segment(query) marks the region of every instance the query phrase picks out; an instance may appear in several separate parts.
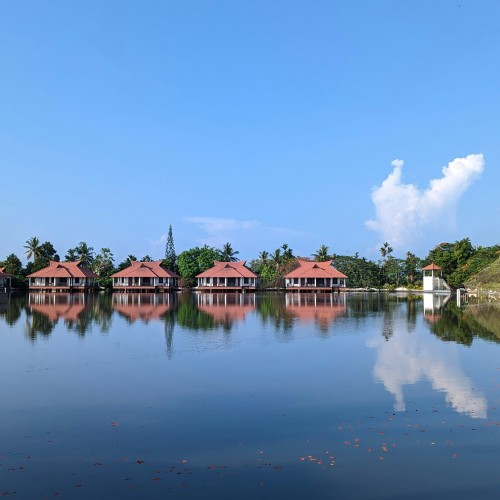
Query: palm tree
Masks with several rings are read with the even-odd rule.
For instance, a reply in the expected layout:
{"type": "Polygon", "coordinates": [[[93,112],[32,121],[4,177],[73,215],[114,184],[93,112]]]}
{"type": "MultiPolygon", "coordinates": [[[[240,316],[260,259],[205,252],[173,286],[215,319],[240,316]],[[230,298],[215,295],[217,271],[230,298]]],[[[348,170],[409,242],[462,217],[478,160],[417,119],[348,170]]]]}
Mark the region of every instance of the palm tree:
{"type": "Polygon", "coordinates": [[[94,258],[94,251],[93,247],[89,247],[85,242],[80,242],[76,248],[76,252],[80,261],[81,261],[83,267],[90,268],[93,262],[94,258]]]}
{"type": "Polygon", "coordinates": [[[238,260],[235,256],[235,255],[239,254],[239,252],[233,250],[231,244],[228,242],[223,245],[223,247],[221,251],[221,261],[224,262],[234,262],[238,260]]]}
{"type": "Polygon", "coordinates": [[[283,261],[287,261],[288,260],[293,259],[293,252],[291,248],[289,248],[288,244],[284,243],[281,248],[283,249],[283,256],[282,254],[283,261]]]}
{"type": "Polygon", "coordinates": [[[78,257],[76,248],[70,248],[67,252],[64,258],[66,262],[74,262],[78,260],[78,257]]]}
{"type": "Polygon", "coordinates": [[[384,242],[382,247],[379,250],[383,259],[385,260],[393,251],[393,249],[389,244],[388,242],[384,242]]]}
{"type": "Polygon", "coordinates": [[[275,250],[271,256],[271,259],[277,269],[278,269],[282,261],[281,249],[279,248],[275,250]]]}
{"type": "Polygon", "coordinates": [[[329,247],[323,244],[322,244],[318,250],[314,253],[312,255],[317,262],[324,262],[328,260],[329,260],[329,255],[328,253],[329,247]]]}
{"type": "Polygon", "coordinates": [[[269,254],[268,252],[264,250],[265,251],[261,251],[259,255],[259,259],[264,263],[267,263],[267,261],[269,258],[269,254]]]}
{"type": "Polygon", "coordinates": [[[38,237],[31,237],[26,241],[26,245],[23,246],[26,250],[25,254],[28,261],[32,258],[35,260],[38,258],[40,251],[40,242],[38,237]]]}

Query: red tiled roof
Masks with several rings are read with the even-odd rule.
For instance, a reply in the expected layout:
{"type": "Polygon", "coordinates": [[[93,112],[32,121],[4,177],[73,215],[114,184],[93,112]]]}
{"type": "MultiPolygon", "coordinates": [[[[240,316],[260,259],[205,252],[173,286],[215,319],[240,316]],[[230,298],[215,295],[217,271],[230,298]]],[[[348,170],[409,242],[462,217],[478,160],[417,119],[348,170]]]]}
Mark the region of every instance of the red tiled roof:
{"type": "Polygon", "coordinates": [[[347,278],[347,276],[331,266],[332,260],[323,262],[307,261],[298,260],[299,267],[287,274],[284,278],[347,278]]]}
{"type": "Polygon", "coordinates": [[[257,275],[247,268],[245,266],[246,260],[236,262],[221,262],[215,261],[213,267],[197,275],[196,278],[211,277],[231,278],[235,277],[252,278],[257,278],[257,275]]]}
{"type": "Polygon", "coordinates": [[[130,266],[110,276],[113,278],[124,277],[134,278],[145,277],[167,277],[178,278],[178,275],[162,266],[162,261],[145,262],[133,261],[130,266]]]}
{"type": "Polygon", "coordinates": [[[421,270],[442,270],[442,268],[434,263],[433,261],[432,263],[422,268],[421,270]]]}
{"type": "Polygon", "coordinates": [[[36,277],[51,278],[71,277],[86,278],[97,278],[98,275],[87,269],[81,267],[81,260],[73,262],[60,262],[50,261],[50,265],[32,274],[28,275],[28,278],[36,277]]]}

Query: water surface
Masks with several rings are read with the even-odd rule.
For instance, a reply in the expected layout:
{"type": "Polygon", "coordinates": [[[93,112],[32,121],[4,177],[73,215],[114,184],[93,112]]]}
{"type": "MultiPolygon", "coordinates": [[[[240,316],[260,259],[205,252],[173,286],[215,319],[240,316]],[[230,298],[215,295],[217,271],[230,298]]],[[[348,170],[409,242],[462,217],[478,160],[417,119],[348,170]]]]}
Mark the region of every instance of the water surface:
{"type": "Polygon", "coordinates": [[[32,294],[0,299],[0,429],[0,493],[21,498],[88,498],[94,495],[111,498],[262,498],[498,498],[500,363],[500,308],[488,303],[461,308],[441,296],[349,295],[102,294],[98,295],[32,294]]]}

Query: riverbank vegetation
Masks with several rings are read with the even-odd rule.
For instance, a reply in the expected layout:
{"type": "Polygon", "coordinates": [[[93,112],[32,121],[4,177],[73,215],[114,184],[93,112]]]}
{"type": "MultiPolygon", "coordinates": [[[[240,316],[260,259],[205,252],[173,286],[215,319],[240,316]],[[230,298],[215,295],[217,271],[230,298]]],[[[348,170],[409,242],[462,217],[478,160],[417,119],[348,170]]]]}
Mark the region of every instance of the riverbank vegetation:
{"type": "MultiPolygon", "coordinates": [[[[285,275],[298,266],[298,260],[309,260],[321,262],[332,261],[332,265],[348,277],[347,286],[353,288],[393,290],[397,288],[420,289],[422,284],[422,267],[433,262],[443,269],[443,276],[451,286],[456,288],[465,286],[482,289],[500,290],[500,244],[488,247],[474,246],[468,237],[452,243],[439,243],[422,258],[409,251],[402,257],[396,257],[389,242],[385,242],[379,250],[380,259],[370,260],[356,253],[352,255],[340,255],[324,244],[307,256],[296,255],[287,243],[276,249],[262,250],[257,257],[249,261],[248,267],[259,276],[261,287],[267,289],[278,289],[283,287],[285,275]]],[[[172,229],[170,225],[164,255],[153,258],[149,255],[139,258],[131,254],[117,265],[110,248],[104,247],[97,254],[92,246],[83,241],[64,252],[64,261],[82,261],[83,265],[98,275],[98,284],[103,288],[111,288],[111,274],[129,266],[131,261],[137,260],[142,261],[163,260],[164,266],[180,275],[182,288],[194,286],[196,275],[212,267],[215,260],[229,262],[238,260],[238,251],[233,248],[230,242],[225,243],[220,249],[206,245],[185,250],[176,254],[172,229]]],[[[61,261],[60,255],[50,241],[41,243],[37,236],[29,237],[24,246],[27,263],[23,266],[21,259],[13,253],[0,262],[0,266],[13,275],[13,287],[18,288],[26,287],[28,275],[49,265],[50,260],[61,261]]]]}

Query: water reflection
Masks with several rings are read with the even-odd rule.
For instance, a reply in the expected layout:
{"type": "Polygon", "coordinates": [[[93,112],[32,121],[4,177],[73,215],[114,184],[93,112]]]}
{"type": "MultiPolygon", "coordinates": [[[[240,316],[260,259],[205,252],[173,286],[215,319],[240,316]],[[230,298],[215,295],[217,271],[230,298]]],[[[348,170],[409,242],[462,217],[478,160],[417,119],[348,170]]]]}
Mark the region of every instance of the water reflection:
{"type": "Polygon", "coordinates": [[[45,337],[51,334],[54,328],[61,319],[68,329],[74,331],[80,335],[84,335],[91,325],[92,321],[90,315],[85,313],[91,308],[92,296],[82,293],[29,293],[27,298],[25,331],[29,339],[33,341],[39,336],[45,337]]]}
{"type": "Polygon", "coordinates": [[[152,320],[157,321],[162,320],[168,311],[173,310],[177,303],[177,296],[173,294],[143,293],[114,293],[112,296],[112,308],[121,316],[125,318],[128,323],[133,323],[137,321],[141,321],[147,324],[152,320]]]}
{"type": "MultiPolygon", "coordinates": [[[[12,328],[24,315],[25,331],[31,341],[39,336],[48,337],[58,323],[62,323],[71,331],[82,337],[94,326],[102,333],[108,332],[111,327],[114,315],[124,318],[128,324],[156,322],[164,323],[168,344],[172,345],[175,325],[194,331],[208,331],[220,329],[227,334],[239,323],[245,321],[250,315],[258,318],[262,326],[274,330],[281,339],[287,339],[296,325],[313,325],[323,336],[332,333],[334,324],[343,318],[358,326],[370,317],[382,319],[382,337],[388,342],[399,328],[395,319],[395,312],[401,313],[400,305],[405,305],[405,330],[411,333],[415,331],[418,319],[422,317],[422,296],[412,295],[403,296],[394,294],[252,294],[104,294],[61,294],[36,292],[17,296],[0,295],[0,321],[12,328]]],[[[471,345],[476,337],[492,342],[500,342],[500,304],[485,301],[459,308],[449,297],[442,295],[423,294],[423,316],[431,332],[442,340],[471,345]]]]}
{"type": "Polygon", "coordinates": [[[413,385],[420,381],[430,381],[434,390],[446,393],[446,401],[457,411],[475,418],[487,418],[487,401],[481,394],[477,394],[470,380],[462,371],[456,360],[448,352],[431,350],[429,346],[414,338],[398,334],[390,343],[381,342],[377,345],[378,349],[377,360],[373,372],[375,379],[382,382],[387,390],[395,396],[394,411],[406,411],[406,406],[403,393],[404,385],[413,385]]]}
{"type": "Polygon", "coordinates": [[[213,325],[222,325],[226,331],[230,331],[235,322],[243,321],[248,314],[256,309],[256,295],[253,293],[231,294],[209,293],[199,293],[195,295],[196,299],[196,306],[199,311],[212,317],[213,321],[213,325]]]}
{"type": "Polygon", "coordinates": [[[432,333],[444,341],[451,341],[470,346],[475,338],[480,338],[492,342],[500,342],[500,304],[484,303],[469,305],[463,309],[456,305],[454,301],[450,301],[440,309],[435,309],[433,313],[425,312],[425,318],[429,325],[432,333]]]}
{"type": "Polygon", "coordinates": [[[311,294],[287,293],[285,296],[285,305],[287,313],[294,319],[302,323],[314,323],[322,333],[328,332],[334,321],[339,318],[347,316],[347,299],[345,294],[311,294]]]}
{"type": "MultiPolygon", "coordinates": [[[[412,333],[408,327],[409,323],[397,316],[391,323],[392,333],[390,343],[378,338],[369,345],[377,348],[377,358],[373,371],[374,379],[383,383],[385,387],[395,398],[394,411],[406,411],[406,405],[404,395],[404,387],[413,385],[424,380],[430,382],[434,390],[445,393],[445,401],[457,411],[475,418],[487,418],[487,401],[483,394],[478,392],[469,378],[462,370],[454,351],[443,345],[436,344],[433,338],[421,332],[412,333]]],[[[444,318],[463,318],[452,302],[444,309],[435,309],[432,301],[433,314],[431,316],[430,325],[435,334],[444,323],[444,318]]],[[[429,322],[429,310],[424,307],[424,317],[429,322]]],[[[382,336],[386,341],[385,325],[385,320],[382,329],[382,336]]],[[[459,329],[454,329],[454,336],[460,338],[459,329]]],[[[447,305],[441,302],[441,307],[447,305]]]]}

